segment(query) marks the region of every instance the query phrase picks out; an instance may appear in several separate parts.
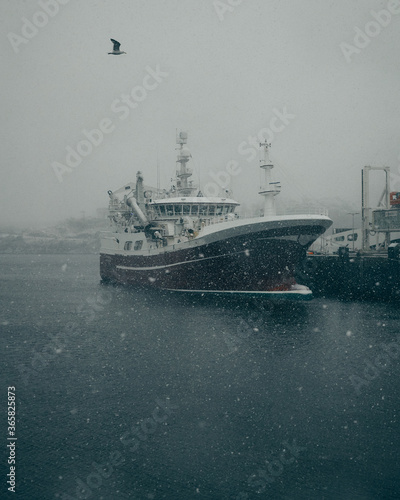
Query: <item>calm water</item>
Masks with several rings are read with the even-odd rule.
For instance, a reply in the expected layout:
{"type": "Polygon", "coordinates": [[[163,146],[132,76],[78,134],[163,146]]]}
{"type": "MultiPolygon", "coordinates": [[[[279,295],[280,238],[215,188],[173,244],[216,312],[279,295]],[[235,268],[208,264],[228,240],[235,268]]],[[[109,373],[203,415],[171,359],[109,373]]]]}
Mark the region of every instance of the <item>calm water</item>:
{"type": "MultiPolygon", "coordinates": [[[[16,498],[27,499],[237,499],[400,499],[399,449],[400,335],[398,306],[319,299],[293,306],[231,303],[183,299],[179,296],[99,285],[97,256],[2,256],[0,289],[1,375],[4,409],[7,405],[7,386],[15,386],[17,401],[16,498]]],[[[1,432],[3,437],[1,498],[12,497],[7,491],[6,412],[2,412],[1,432]]]]}

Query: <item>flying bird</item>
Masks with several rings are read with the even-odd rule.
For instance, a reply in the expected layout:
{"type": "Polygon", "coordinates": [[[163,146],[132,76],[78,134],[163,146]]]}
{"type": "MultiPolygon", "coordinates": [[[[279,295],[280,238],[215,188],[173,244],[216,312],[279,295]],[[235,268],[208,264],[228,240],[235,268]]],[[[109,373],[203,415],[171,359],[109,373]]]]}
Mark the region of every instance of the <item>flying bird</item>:
{"type": "Polygon", "coordinates": [[[121,44],[117,41],[113,39],[110,39],[113,44],[113,51],[108,53],[109,54],[113,55],[117,55],[126,54],[126,52],[122,51],[120,51],[120,46],[121,44]]]}

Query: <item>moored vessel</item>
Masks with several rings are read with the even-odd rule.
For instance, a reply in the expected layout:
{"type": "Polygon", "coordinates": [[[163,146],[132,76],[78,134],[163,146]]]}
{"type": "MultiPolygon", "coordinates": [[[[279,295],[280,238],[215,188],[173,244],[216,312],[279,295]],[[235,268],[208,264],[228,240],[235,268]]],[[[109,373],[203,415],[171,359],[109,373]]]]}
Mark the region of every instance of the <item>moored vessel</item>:
{"type": "Polygon", "coordinates": [[[264,183],[259,192],[264,198],[264,210],[262,216],[242,219],[235,212],[240,203],[229,197],[205,197],[190,179],[193,171],[187,166],[191,156],[187,146],[187,133],[181,132],[177,138],[178,148],[176,179],[169,191],[145,186],[141,172],[137,173],[135,182],[126,185],[114,192],[109,191],[109,214],[111,229],[101,234],[100,271],[102,280],[138,286],[154,287],[173,291],[197,293],[239,294],[274,297],[311,298],[312,291],[296,283],[294,276],[295,269],[309,247],[332,223],[327,215],[321,214],[287,215],[276,215],[275,197],[280,191],[279,183],[273,182],[271,172],[273,165],[270,161],[268,152],[269,144],[261,144],[264,154],[260,166],[264,171],[264,183]]]}

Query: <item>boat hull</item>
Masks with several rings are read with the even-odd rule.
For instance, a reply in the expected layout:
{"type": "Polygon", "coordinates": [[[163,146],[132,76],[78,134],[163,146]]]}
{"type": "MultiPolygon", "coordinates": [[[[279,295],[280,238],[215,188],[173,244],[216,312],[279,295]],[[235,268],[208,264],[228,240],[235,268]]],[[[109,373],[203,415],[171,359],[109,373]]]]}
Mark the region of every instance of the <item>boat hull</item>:
{"type": "Polygon", "coordinates": [[[153,287],[184,292],[245,293],[264,293],[277,296],[296,293],[300,295],[308,295],[310,291],[296,289],[294,275],[296,267],[303,258],[306,250],[325,229],[331,223],[306,220],[295,224],[281,224],[263,223],[237,227],[212,233],[180,247],[168,248],[153,254],[131,255],[108,251],[100,253],[100,272],[102,280],[138,286],[153,287]]]}

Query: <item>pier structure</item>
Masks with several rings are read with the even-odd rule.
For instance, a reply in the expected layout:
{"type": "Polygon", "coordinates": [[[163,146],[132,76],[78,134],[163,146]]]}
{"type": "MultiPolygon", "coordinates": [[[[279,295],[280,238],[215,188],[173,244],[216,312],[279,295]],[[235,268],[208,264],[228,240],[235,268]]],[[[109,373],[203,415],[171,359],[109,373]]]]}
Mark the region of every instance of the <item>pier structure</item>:
{"type": "MultiPolygon", "coordinates": [[[[348,246],[341,246],[336,253],[324,255],[318,253],[307,256],[297,271],[297,281],[311,288],[315,296],[323,296],[350,299],[367,299],[387,301],[395,300],[400,302],[400,238],[392,240],[393,233],[400,233],[400,193],[390,192],[390,167],[380,167],[364,166],[362,170],[362,205],[361,209],[362,217],[362,251],[351,252],[348,246]],[[383,171],[385,175],[385,185],[377,207],[372,207],[370,199],[370,172],[374,170],[383,171]],[[378,245],[379,237],[375,248],[371,248],[370,237],[384,233],[384,241],[378,245]]],[[[354,246],[354,221],[352,230],[354,246]]]]}
{"type": "Polygon", "coordinates": [[[390,210],[390,167],[386,166],[382,167],[364,166],[361,173],[362,175],[362,249],[364,252],[370,250],[370,236],[371,232],[385,232],[385,239],[384,248],[387,249],[390,243],[390,232],[386,229],[380,228],[375,225],[373,227],[373,217],[374,213],[370,203],[370,179],[369,179],[371,170],[385,171],[385,187],[378,203],[378,207],[380,206],[387,210],[390,210]]]}

